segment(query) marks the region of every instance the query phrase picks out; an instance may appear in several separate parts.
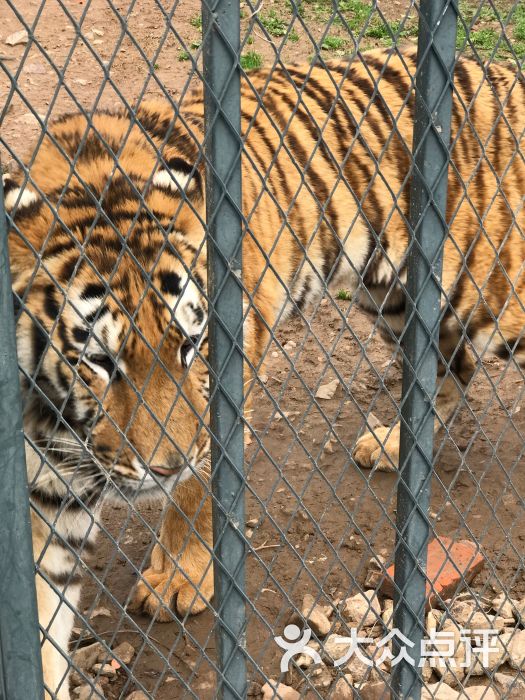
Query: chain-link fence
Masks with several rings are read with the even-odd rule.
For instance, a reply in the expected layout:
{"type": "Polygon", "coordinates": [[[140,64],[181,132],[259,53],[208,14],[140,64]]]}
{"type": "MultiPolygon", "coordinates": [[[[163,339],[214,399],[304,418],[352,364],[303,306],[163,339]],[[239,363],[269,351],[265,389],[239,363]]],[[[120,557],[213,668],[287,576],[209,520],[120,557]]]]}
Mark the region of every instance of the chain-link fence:
{"type": "Polygon", "coordinates": [[[523,292],[525,167],[520,146],[525,126],[525,9],[519,0],[396,2],[345,0],[203,3],[144,0],[42,1],[7,3],[2,6],[1,150],[8,235],[1,237],[0,449],[4,478],[1,500],[0,696],[8,700],[42,698],[42,661],[46,698],[283,698],[525,698],[525,625],[523,425],[523,292]],[[30,529],[25,471],[31,496],[30,529]]]}

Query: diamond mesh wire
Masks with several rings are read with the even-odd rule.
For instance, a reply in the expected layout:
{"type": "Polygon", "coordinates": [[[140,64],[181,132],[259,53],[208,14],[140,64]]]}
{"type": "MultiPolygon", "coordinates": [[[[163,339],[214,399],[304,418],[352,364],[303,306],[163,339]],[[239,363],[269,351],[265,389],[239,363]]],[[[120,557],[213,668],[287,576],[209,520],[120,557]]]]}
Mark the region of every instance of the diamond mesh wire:
{"type": "MultiPolygon", "coordinates": [[[[382,323],[382,307],[366,315],[358,302],[368,270],[380,256],[387,270],[398,271],[384,243],[393,221],[406,225],[410,172],[397,191],[388,176],[385,154],[392,143],[399,143],[400,158],[410,158],[411,147],[402,136],[398,123],[409,108],[415,75],[404,53],[400,58],[409,82],[395,110],[384,97],[390,58],[376,74],[365,52],[368,48],[407,47],[417,42],[419,6],[416,2],[291,2],[241,3],[241,64],[247,88],[257,104],[253,114],[243,116],[244,141],[256,134],[261,116],[266,114],[267,128],[279,134],[279,144],[271,160],[245,147],[242,162],[256,174],[257,189],[242,213],[244,236],[254,239],[257,211],[267,200],[281,219],[263,256],[261,276],[272,274],[296,312],[289,318],[283,308],[268,322],[258,302],[259,283],[245,291],[244,321],[254,314],[263,328],[260,353],[244,356],[248,369],[243,422],[246,434],[246,647],[248,697],[287,697],[279,682],[296,689],[302,698],[389,697],[391,662],[374,669],[354,659],[338,667],[334,662],[349,646],[334,647],[335,636],[349,637],[353,628],[375,642],[362,647],[377,658],[383,650],[377,644],[392,626],[386,571],[395,559],[397,474],[359,468],[353,456],[357,436],[382,424],[391,426],[399,416],[403,348],[398,336],[382,323]],[[337,187],[348,188],[369,228],[374,251],[352,295],[345,286],[326,291],[334,273],[312,269],[312,280],[324,293],[302,309],[294,302],[292,290],[311,261],[312,241],[323,227],[336,233],[331,211],[337,187]],[[281,279],[274,264],[281,236],[295,234],[290,222],[306,191],[319,211],[292,279],[281,279]],[[351,73],[329,72],[333,58],[363,66],[375,89],[354,117],[351,106],[336,98],[351,73]],[[276,642],[290,622],[313,632],[322,661],[312,663],[303,655],[281,672],[282,649],[276,642]],[[308,104],[315,86],[314,66],[322,67],[333,95],[322,121],[316,120],[308,104]],[[391,128],[379,152],[362,137],[379,103],[391,128]],[[344,155],[325,150],[323,139],[343,118],[353,136],[344,155]],[[267,110],[278,68],[290,81],[279,122],[267,110]],[[303,114],[315,135],[302,158],[291,146],[290,132],[303,114]],[[371,177],[358,195],[344,174],[350,164],[366,159],[371,177]],[[285,204],[273,188],[282,155],[289,157],[292,183],[285,204]],[[343,601],[367,590],[378,591],[380,608],[367,599],[354,618],[343,601]],[[315,187],[313,174],[320,157],[335,174],[331,188],[315,187]],[[370,205],[378,182],[389,202],[379,228],[370,205]],[[260,87],[251,71],[261,65],[270,71],[260,87]],[[302,84],[297,78],[297,61],[304,63],[302,84]]],[[[0,132],[3,169],[23,172],[23,187],[36,187],[30,171],[52,121],[66,112],[81,112],[92,130],[95,111],[125,108],[133,117],[117,148],[105,141],[114,177],[121,176],[134,193],[138,209],[125,236],[105,215],[106,190],[90,194],[94,217],[85,237],[93,237],[101,221],[110,226],[123,245],[110,274],[104,274],[84,255],[92,280],[106,286],[104,302],[119,299],[113,285],[121,265],[141,262],[127,244],[143,212],[161,229],[176,230],[177,213],[166,227],[148,206],[146,194],[158,171],[168,166],[165,149],[170,133],[154,143],[136,114],[146,98],[157,97],[170,102],[190,143],[197,146],[196,168],[205,161],[206,137],[180,106],[204,83],[201,10],[194,3],[153,0],[12,3],[8,0],[3,15],[0,132]],[[157,152],[158,163],[140,189],[119,162],[134,125],[157,152]],[[7,39],[24,28],[29,40],[11,47],[7,39]]],[[[481,347],[468,345],[475,362],[465,395],[436,435],[429,518],[432,535],[475,544],[468,557],[484,556],[484,569],[445,595],[439,586],[447,564],[462,580],[465,568],[448,552],[427,581],[435,597],[425,631],[452,631],[459,657],[469,646],[457,638],[459,629],[497,629],[498,651],[487,668],[424,668],[427,697],[439,697],[445,683],[465,697],[522,697],[524,580],[522,516],[523,512],[523,373],[518,361],[490,354],[501,316],[490,309],[494,329],[481,347]]],[[[126,698],[136,689],[149,698],[215,698],[219,675],[228,689],[228,669],[218,669],[216,651],[217,616],[211,608],[197,616],[181,615],[157,596],[160,608],[153,618],[131,608],[133,590],[149,563],[154,545],[173,558],[158,534],[170,507],[178,511],[180,525],[187,528],[180,551],[189,546],[191,532],[210,550],[194,523],[205,510],[209,482],[198,475],[204,494],[192,514],[182,511],[170,494],[146,505],[128,497],[103,507],[96,544],[90,537],[95,527],[93,508],[78,497],[79,472],[62,479],[66,496],[52,515],[32,503],[49,528],[47,540],[36,560],[37,571],[67,607],[73,581],[82,573],[82,593],[69,646],[54,638],[58,607],[43,631],[71,665],[71,696],[126,698]],[[82,542],[66,547],[75,562],[68,580],[57,583],[41,567],[64,509],[72,498],[90,522],[82,542]],[[85,663],[88,645],[102,644],[93,663],[85,663]]],[[[478,296],[467,318],[459,315],[445,289],[442,319],[455,316],[461,329],[456,345],[444,360],[449,369],[438,377],[438,387],[445,383],[495,278],[511,290],[518,279],[509,279],[502,264],[506,242],[522,232],[523,211],[507,201],[507,182],[514,163],[524,163],[520,147],[525,125],[518,106],[525,52],[525,15],[519,1],[460,2],[457,50],[482,66],[481,81],[470,86],[471,101],[466,101],[459,71],[455,76],[450,178],[461,183],[455,202],[449,203],[448,224],[452,229],[462,206],[469,205],[477,218],[477,237],[489,241],[492,207],[501,206],[507,229],[480,282],[474,248],[457,252],[465,257],[452,290],[465,278],[478,296]],[[488,136],[477,133],[476,112],[484,87],[495,85],[500,62],[514,70],[488,136]],[[484,171],[492,174],[486,211],[478,211],[475,195],[484,171]],[[468,181],[461,180],[462,141],[467,134],[474,166],[468,181]],[[504,164],[493,144],[503,130],[514,141],[504,164]]],[[[17,301],[19,322],[26,317],[48,337],[39,368],[22,372],[26,404],[36,397],[57,416],[44,446],[28,430],[25,441],[52,470],[52,440],[64,424],[80,452],[84,438],[65,417],[66,405],[83,378],[69,356],[60,358],[76,376],[58,407],[36,381],[47,352],[63,353],[57,327],[68,309],[83,315],[72,293],[76,277],[64,288],[44,257],[54,232],[49,229],[40,249],[28,248],[35,267],[17,301]],[[32,289],[42,269],[60,295],[60,313],[50,331],[30,307],[32,289]]],[[[134,312],[126,314],[130,329],[121,349],[138,331],[152,363],[141,386],[125,378],[136,395],[146,393],[157,366],[171,373],[160,353],[169,329],[153,344],[138,327],[139,314],[152,293],[166,309],[169,306],[154,277],[169,249],[165,243],[144,275],[144,290],[134,312]]],[[[79,153],[68,155],[70,176],[56,202],[39,192],[62,228],[61,207],[73,177],[89,190],[78,169],[79,153]]],[[[175,376],[173,401],[184,401],[195,421],[208,431],[208,410],[194,407],[175,376]]],[[[141,406],[163,437],[170,419],[148,401],[141,406]]],[[[126,426],[119,426],[122,452],[139,409],[138,402],[126,426]]],[[[25,236],[14,209],[10,236],[25,236]]],[[[505,345],[518,356],[520,335],[505,345]]],[[[396,275],[385,297],[395,293],[396,275]]],[[[65,693],[66,680],[53,693],[65,693]]],[[[522,257],[523,242],[512,254],[522,257]]]]}

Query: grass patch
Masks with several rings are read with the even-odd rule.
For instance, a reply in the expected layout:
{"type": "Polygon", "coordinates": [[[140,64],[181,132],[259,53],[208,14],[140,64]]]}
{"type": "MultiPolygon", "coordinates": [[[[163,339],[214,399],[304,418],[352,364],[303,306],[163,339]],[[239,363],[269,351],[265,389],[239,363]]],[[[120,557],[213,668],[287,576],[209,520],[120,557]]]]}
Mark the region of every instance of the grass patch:
{"type": "Polygon", "coordinates": [[[342,289],[337,292],[337,299],[343,301],[350,301],[352,297],[351,298],[351,294],[346,290],[342,289]]]}
{"type": "Polygon", "coordinates": [[[260,68],[262,66],[263,60],[262,55],[254,51],[249,51],[240,56],[240,66],[244,71],[248,71],[260,68]]]}
{"type": "Polygon", "coordinates": [[[202,17],[199,13],[190,19],[190,25],[198,29],[202,30],[202,17]]]}
{"type": "Polygon", "coordinates": [[[326,36],[321,45],[321,48],[327,50],[338,50],[343,49],[346,43],[346,40],[340,37],[334,36],[326,36]]]}
{"type": "Polygon", "coordinates": [[[299,35],[295,29],[292,29],[289,33],[287,39],[289,41],[293,43],[297,43],[299,40],[299,35]]]}
{"type": "Polygon", "coordinates": [[[268,14],[260,16],[260,22],[270,35],[276,37],[280,37],[285,36],[288,25],[284,19],[278,15],[276,11],[272,9],[268,14]]]}
{"type": "Polygon", "coordinates": [[[177,57],[177,58],[179,62],[186,61],[190,60],[190,55],[187,51],[183,50],[181,51],[180,51],[177,57]]]}
{"type": "Polygon", "coordinates": [[[511,20],[514,24],[514,30],[513,28],[514,38],[520,41],[525,41],[525,5],[519,5],[516,9],[512,16],[511,20]]]}
{"type": "Polygon", "coordinates": [[[499,32],[493,29],[487,28],[475,30],[470,31],[470,40],[473,46],[484,51],[489,51],[493,50],[500,36],[499,32]]]}

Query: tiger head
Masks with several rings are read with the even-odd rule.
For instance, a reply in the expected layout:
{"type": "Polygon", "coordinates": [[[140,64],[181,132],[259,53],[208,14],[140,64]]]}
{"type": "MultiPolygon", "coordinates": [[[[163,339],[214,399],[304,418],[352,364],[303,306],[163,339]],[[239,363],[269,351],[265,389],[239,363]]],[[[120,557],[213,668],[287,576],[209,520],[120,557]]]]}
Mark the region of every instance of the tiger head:
{"type": "MultiPolygon", "coordinates": [[[[106,172],[98,136],[86,140],[86,152],[91,149],[91,162],[79,160],[67,187],[64,162],[50,142],[43,145],[31,170],[30,185],[20,188],[20,181],[8,179],[4,186],[6,208],[11,214],[10,254],[14,296],[22,302],[18,310],[17,343],[25,407],[25,429],[33,456],[29,473],[33,493],[45,501],[74,492],[85,504],[96,500],[109,483],[121,495],[152,494],[163,488],[166,492],[208,466],[209,443],[207,424],[208,384],[207,355],[206,253],[203,247],[202,178],[192,167],[178,158],[171,158],[173,170],[155,169],[154,157],[135,133],[135,142],[130,137],[119,161],[128,172],[106,172]],[[143,152],[131,154],[139,139],[143,152]],[[59,202],[53,192],[61,192],[59,202]]],[[[64,135],[75,133],[78,115],[55,126],[55,137],[74,151],[64,135]]],[[[108,114],[98,126],[119,139],[108,114]]]]}

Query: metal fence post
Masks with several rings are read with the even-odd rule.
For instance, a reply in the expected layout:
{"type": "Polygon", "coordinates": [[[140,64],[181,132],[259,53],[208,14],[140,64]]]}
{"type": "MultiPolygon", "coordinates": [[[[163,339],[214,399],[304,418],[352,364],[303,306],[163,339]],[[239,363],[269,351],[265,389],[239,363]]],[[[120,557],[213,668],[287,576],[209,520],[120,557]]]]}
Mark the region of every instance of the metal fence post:
{"type": "MultiPolygon", "coordinates": [[[[416,662],[416,667],[403,659],[394,667],[392,681],[392,698],[408,698],[419,700],[422,686],[421,671],[418,667],[421,641],[425,627],[426,552],[430,529],[428,514],[433,457],[434,413],[432,407],[436,394],[441,288],[442,249],[447,232],[446,207],[453,78],[457,22],[456,0],[422,0],[420,10],[414,137],[413,141],[414,167],[411,186],[410,222],[415,242],[410,247],[408,261],[406,327],[404,342],[404,356],[400,459],[400,477],[397,496],[397,536],[395,566],[396,600],[393,626],[415,644],[409,654],[416,662]]],[[[403,645],[400,640],[395,640],[395,655],[403,645]]]]}
{"type": "Polygon", "coordinates": [[[0,179],[0,465],[2,484],[0,491],[0,558],[2,570],[0,580],[0,700],[25,700],[43,698],[43,684],[35,585],[35,570],[33,558],[20,393],[8,251],[6,218],[4,208],[3,186],[0,179]]]}
{"type": "Polygon", "coordinates": [[[205,121],[207,173],[206,194],[208,233],[208,291],[210,302],[210,321],[209,326],[211,378],[212,484],[213,491],[215,602],[218,617],[217,634],[217,662],[222,675],[218,680],[216,698],[246,698],[246,670],[245,647],[246,624],[244,586],[245,544],[242,534],[244,527],[244,434],[241,417],[243,398],[243,366],[242,343],[243,297],[241,283],[241,247],[242,227],[241,204],[240,77],[239,68],[240,42],[240,5],[226,0],[217,0],[203,5],[203,64],[205,83],[205,121]]]}

